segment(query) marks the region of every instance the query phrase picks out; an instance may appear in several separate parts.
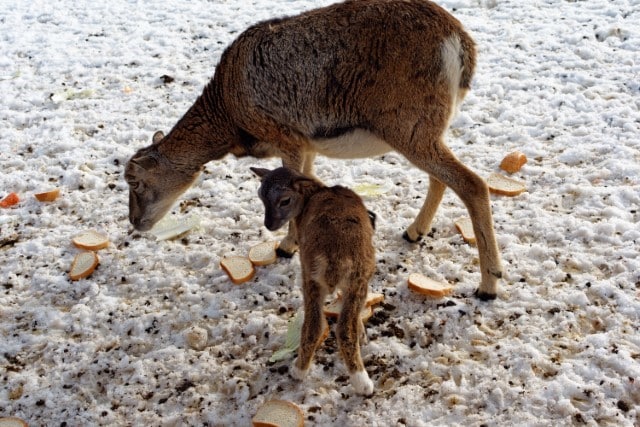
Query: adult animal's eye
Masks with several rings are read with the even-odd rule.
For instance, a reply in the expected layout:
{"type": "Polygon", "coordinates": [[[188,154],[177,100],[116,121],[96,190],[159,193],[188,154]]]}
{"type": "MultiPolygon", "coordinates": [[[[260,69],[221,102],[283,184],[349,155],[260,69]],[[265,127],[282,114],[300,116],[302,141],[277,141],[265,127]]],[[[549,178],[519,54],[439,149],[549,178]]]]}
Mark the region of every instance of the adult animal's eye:
{"type": "Polygon", "coordinates": [[[281,199],[279,203],[279,207],[281,208],[286,207],[290,204],[291,200],[288,196],[287,198],[281,199]]]}

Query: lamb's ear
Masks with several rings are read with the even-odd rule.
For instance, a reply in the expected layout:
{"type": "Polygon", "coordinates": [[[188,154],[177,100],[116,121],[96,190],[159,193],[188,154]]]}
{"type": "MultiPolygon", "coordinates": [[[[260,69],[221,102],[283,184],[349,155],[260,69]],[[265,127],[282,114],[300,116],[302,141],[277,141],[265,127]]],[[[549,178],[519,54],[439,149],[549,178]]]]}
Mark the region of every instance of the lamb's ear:
{"type": "Polygon", "coordinates": [[[153,134],[152,139],[152,144],[156,144],[160,142],[165,136],[163,132],[161,131],[157,131],[153,134]]]}
{"type": "Polygon", "coordinates": [[[250,167],[251,171],[255,173],[256,175],[262,179],[268,174],[271,172],[271,171],[267,169],[261,168],[250,167]]]}
{"type": "Polygon", "coordinates": [[[317,184],[314,180],[302,175],[293,177],[292,187],[294,191],[299,193],[303,193],[307,190],[317,186],[317,184]]]}
{"type": "Polygon", "coordinates": [[[159,162],[157,158],[153,155],[149,154],[145,155],[131,159],[131,163],[136,165],[143,169],[148,171],[153,169],[158,166],[159,162]]]}

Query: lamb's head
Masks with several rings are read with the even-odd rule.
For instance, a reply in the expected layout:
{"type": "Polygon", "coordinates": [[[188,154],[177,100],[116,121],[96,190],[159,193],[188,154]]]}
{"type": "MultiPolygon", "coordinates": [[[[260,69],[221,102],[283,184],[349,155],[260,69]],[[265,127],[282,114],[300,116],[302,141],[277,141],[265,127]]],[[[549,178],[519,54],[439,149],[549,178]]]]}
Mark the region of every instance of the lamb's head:
{"type": "Polygon", "coordinates": [[[165,215],[179,196],[190,187],[200,172],[184,172],[157,150],[157,144],[164,136],[159,132],[154,136],[154,144],[138,151],[128,162],[125,169],[125,179],[129,185],[129,219],[136,230],[147,231],[159,220],[165,215]]]}
{"type": "Polygon", "coordinates": [[[277,230],[301,212],[304,206],[304,196],[302,189],[306,182],[311,182],[311,180],[303,175],[291,169],[282,167],[272,170],[251,167],[251,169],[255,174],[261,178],[261,185],[258,191],[259,196],[265,207],[265,227],[271,231],[277,230]]]}

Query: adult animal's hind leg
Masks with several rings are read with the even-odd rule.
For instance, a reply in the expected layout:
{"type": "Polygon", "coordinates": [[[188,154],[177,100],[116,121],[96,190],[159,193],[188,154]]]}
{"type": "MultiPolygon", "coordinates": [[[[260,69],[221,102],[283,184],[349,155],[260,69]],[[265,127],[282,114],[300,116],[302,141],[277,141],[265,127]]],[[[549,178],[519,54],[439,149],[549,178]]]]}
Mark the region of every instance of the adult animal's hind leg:
{"type": "Polygon", "coordinates": [[[309,150],[305,152],[303,166],[301,172],[305,175],[316,179],[314,172],[314,161],[317,154],[313,151],[309,151],[309,150]]]}
{"type": "MultiPolygon", "coordinates": [[[[461,199],[468,210],[476,237],[479,254],[482,279],[476,295],[483,300],[495,299],[497,295],[497,280],[502,277],[502,268],[493,225],[488,188],[484,180],[460,162],[444,143],[441,138],[434,139],[433,129],[424,129],[424,131],[414,131],[414,140],[420,143],[403,144],[401,152],[415,165],[428,173],[436,180],[452,189],[461,199]]],[[[425,211],[424,217],[418,216],[412,231],[419,230],[420,221],[424,221],[437,204],[433,202],[442,188],[438,187],[436,193],[432,197],[432,205],[424,207],[419,214],[425,211]]],[[[430,196],[425,203],[428,204],[430,196]]]]}
{"type": "Polygon", "coordinates": [[[426,199],[418,215],[414,221],[409,227],[403,236],[408,242],[416,242],[427,232],[431,224],[435,214],[440,204],[447,186],[432,176],[430,176],[430,182],[426,199]]]}

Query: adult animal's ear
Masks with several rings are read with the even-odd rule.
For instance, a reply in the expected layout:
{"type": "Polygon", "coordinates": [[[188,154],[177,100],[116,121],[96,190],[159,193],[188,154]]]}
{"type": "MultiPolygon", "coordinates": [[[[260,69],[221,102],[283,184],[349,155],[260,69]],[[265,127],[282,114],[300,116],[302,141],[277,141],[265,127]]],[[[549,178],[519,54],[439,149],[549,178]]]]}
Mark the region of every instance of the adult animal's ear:
{"type": "Polygon", "coordinates": [[[262,179],[264,179],[265,176],[271,172],[271,171],[267,169],[261,168],[250,167],[251,171],[255,173],[256,175],[262,179]]]}
{"type": "Polygon", "coordinates": [[[144,155],[131,159],[131,163],[147,171],[152,170],[158,166],[159,162],[157,158],[153,155],[147,154],[149,155],[144,155]]]}
{"type": "Polygon", "coordinates": [[[163,132],[161,131],[157,131],[153,134],[152,139],[152,144],[158,144],[165,136],[163,132]]]}

